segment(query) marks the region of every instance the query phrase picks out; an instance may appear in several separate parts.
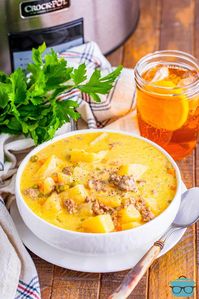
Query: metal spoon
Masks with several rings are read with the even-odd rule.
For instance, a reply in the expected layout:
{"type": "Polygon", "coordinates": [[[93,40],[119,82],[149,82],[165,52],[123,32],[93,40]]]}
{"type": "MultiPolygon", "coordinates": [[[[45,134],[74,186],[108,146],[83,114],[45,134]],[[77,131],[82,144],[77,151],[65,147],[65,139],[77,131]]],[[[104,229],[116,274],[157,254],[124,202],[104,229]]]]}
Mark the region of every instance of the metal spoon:
{"type": "Polygon", "coordinates": [[[181,204],[178,212],[172,224],[161,238],[157,241],[154,244],[142,258],[134,267],[125,277],[121,284],[115,292],[111,295],[110,295],[108,299],[125,299],[129,296],[152,263],[155,260],[162,249],[167,239],[171,236],[173,232],[180,229],[185,228],[193,224],[199,220],[199,188],[196,187],[188,190],[182,194],[181,204]]]}

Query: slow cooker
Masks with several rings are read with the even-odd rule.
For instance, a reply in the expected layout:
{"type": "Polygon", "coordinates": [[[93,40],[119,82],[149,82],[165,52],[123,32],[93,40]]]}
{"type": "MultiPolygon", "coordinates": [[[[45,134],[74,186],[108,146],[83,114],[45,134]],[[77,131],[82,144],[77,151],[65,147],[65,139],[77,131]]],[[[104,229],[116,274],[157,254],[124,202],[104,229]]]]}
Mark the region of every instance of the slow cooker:
{"type": "Polygon", "coordinates": [[[135,28],[139,15],[139,0],[0,0],[0,69],[9,72],[18,67],[24,68],[31,60],[31,48],[39,46],[44,40],[49,48],[53,47],[57,51],[61,52],[73,46],[79,45],[87,41],[92,40],[98,43],[104,54],[109,53],[121,44],[132,32],[135,28]]]}

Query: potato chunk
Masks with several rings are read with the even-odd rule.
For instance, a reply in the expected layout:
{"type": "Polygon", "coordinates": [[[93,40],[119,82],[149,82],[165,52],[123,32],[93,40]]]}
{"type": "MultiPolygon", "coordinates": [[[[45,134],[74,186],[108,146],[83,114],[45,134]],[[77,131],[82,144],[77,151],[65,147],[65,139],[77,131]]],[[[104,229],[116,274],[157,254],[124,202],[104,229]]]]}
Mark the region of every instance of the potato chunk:
{"type": "Polygon", "coordinates": [[[123,223],[121,226],[122,230],[126,230],[131,229],[137,227],[141,225],[141,223],[137,222],[129,222],[127,223],[123,223]]]}
{"type": "Polygon", "coordinates": [[[101,151],[97,153],[90,153],[83,150],[76,149],[71,151],[71,161],[74,162],[99,162],[106,156],[107,152],[108,151],[101,151]]]}
{"type": "Polygon", "coordinates": [[[81,167],[83,166],[78,166],[74,167],[73,173],[73,177],[76,182],[81,182],[81,184],[86,184],[88,175],[90,173],[86,170],[88,169],[85,169],[85,166],[81,167]]]}
{"type": "Polygon", "coordinates": [[[92,204],[91,202],[87,203],[84,203],[80,205],[79,206],[79,213],[83,216],[91,216],[93,215],[92,204]]]}
{"type": "Polygon", "coordinates": [[[108,138],[108,134],[109,133],[105,132],[101,134],[94,139],[90,144],[91,146],[95,146],[96,144],[100,144],[103,140],[104,142],[104,139],[108,138]]]}
{"type": "Polygon", "coordinates": [[[63,184],[69,185],[73,182],[73,178],[69,175],[67,175],[61,172],[58,172],[57,175],[57,179],[58,183],[63,184]]]}
{"type": "Polygon", "coordinates": [[[93,153],[94,157],[94,162],[99,162],[104,159],[107,154],[108,151],[104,150],[105,151],[101,151],[97,153],[93,153]]]}
{"type": "Polygon", "coordinates": [[[139,211],[134,207],[135,206],[131,204],[131,205],[127,206],[129,207],[123,208],[120,212],[120,214],[121,222],[124,223],[135,221],[140,221],[141,219],[141,215],[139,211]]]}
{"type": "Polygon", "coordinates": [[[83,203],[88,195],[88,194],[84,186],[85,185],[78,184],[80,185],[77,185],[73,187],[68,190],[68,197],[73,200],[77,203],[83,203]]]}
{"type": "Polygon", "coordinates": [[[108,214],[104,215],[100,215],[93,217],[91,217],[85,220],[82,224],[83,229],[88,232],[95,233],[105,233],[112,232],[114,229],[114,225],[111,216],[108,214]]]}
{"type": "Polygon", "coordinates": [[[52,213],[53,217],[54,215],[54,214],[58,213],[62,209],[59,196],[55,193],[52,193],[46,200],[43,205],[43,209],[44,209],[46,214],[48,214],[48,212],[52,213]]]}
{"type": "Polygon", "coordinates": [[[118,169],[118,174],[122,176],[127,175],[132,175],[135,181],[136,180],[137,180],[141,178],[141,177],[147,169],[147,166],[142,164],[128,164],[120,166],[119,171],[118,169]]]}
{"type": "Polygon", "coordinates": [[[42,178],[48,177],[51,176],[52,173],[57,171],[59,167],[61,167],[62,166],[64,162],[60,159],[58,158],[54,155],[53,155],[49,157],[40,168],[37,172],[37,175],[42,178]]]}
{"type": "Polygon", "coordinates": [[[146,200],[145,198],[146,205],[149,207],[153,214],[157,215],[160,211],[157,201],[155,198],[147,198],[146,200]]]}
{"type": "Polygon", "coordinates": [[[51,177],[46,177],[48,178],[45,178],[41,184],[41,191],[46,195],[52,192],[55,186],[55,182],[54,181],[51,177]]]}
{"type": "Polygon", "coordinates": [[[98,193],[97,198],[98,201],[106,206],[113,208],[119,207],[121,204],[121,198],[119,196],[115,195],[111,196],[106,194],[99,194],[98,193]]]}

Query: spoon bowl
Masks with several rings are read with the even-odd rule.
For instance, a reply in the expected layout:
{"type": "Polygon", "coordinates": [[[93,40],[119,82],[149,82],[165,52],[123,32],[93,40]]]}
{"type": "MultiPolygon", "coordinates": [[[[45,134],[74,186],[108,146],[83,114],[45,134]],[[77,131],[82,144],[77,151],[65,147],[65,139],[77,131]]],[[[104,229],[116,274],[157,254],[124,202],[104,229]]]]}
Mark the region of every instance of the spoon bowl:
{"type": "Polygon", "coordinates": [[[199,187],[195,187],[188,190],[183,193],[179,210],[173,222],[173,226],[180,227],[184,228],[189,226],[193,224],[199,220],[199,187]]]}

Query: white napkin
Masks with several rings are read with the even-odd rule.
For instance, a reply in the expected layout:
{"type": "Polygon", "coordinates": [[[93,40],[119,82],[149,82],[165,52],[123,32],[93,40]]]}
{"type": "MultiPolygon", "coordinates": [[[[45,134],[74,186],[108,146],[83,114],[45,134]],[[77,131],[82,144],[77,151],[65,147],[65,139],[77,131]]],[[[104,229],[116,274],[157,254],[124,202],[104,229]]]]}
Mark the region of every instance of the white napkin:
{"type": "MultiPolygon", "coordinates": [[[[9,208],[15,198],[15,175],[19,164],[23,157],[31,150],[34,145],[32,140],[23,136],[12,136],[8,134],[1,134],[0,137],[0,270],[0,299],[20,299],[24,298],[35,299],[40,299],[40,290],[37,273],[33,262],[30,256],[21,242],[12,220],[6,208],[9,208]]],[[[139,133],[137,123],[135,112],[130,112],[133,110],[135,93],[135,85],[132,70],[124,69],[111,92],[106,96],[101,96],[101,104],[93,103],[88,95],[82,95],[76,90],[63,94],[60,98],[64,100],[71,99],[77,100],[80,105],[78,110],[81,115],[81,119],[77,125],[77,129],[88,128],[94,128],[107,126],[108,128],[121,129],[133,132],[139,133]]],[[[81,63],[86,63],[90,75],[95,68],[100,68],[105,75],[112,70],[110,64],[102,54],[98,46],[94,42],[90,42],[83,45],[71,49],[66,52],[60,53],[60,56],[65,58],[72,65],[76,67],[81,63]]],[[[65,133],[72,129],[70,124],[66,124],[62,128],[58,130],[57,135],[65,133]]]]}

